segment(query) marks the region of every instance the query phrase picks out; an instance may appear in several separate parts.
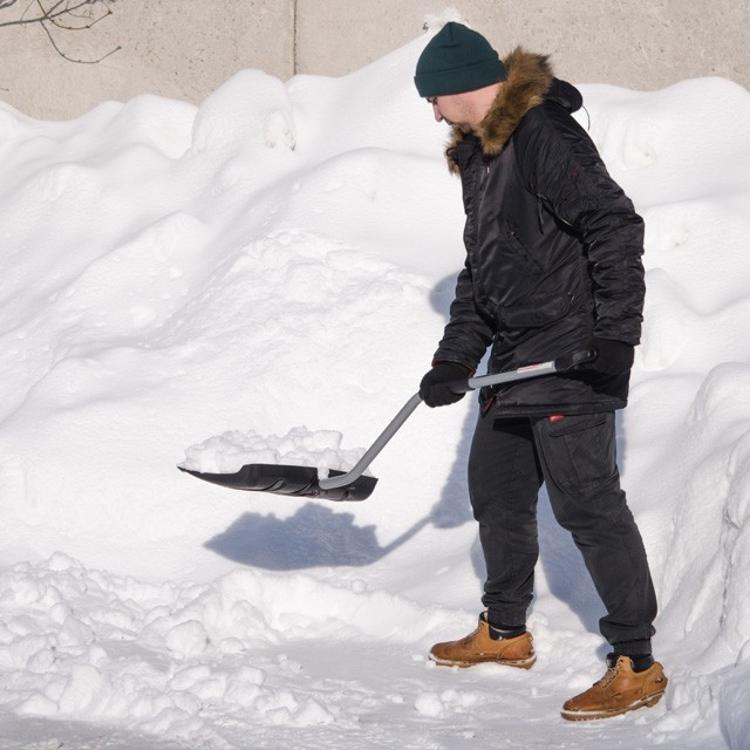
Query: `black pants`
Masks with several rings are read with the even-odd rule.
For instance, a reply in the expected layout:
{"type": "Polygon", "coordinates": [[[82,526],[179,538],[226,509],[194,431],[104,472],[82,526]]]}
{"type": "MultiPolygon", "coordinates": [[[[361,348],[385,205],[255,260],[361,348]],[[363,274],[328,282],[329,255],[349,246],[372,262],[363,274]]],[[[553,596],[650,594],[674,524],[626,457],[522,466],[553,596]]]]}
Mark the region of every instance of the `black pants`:
{"type": "Polygon", "coordinates": [[[536,509],[538,492],[544,480],[556,520],[571,533],[608,613],[600,621],[600,631],[618,654],[642,654],[651,652],[652,622],[656,614],[656,599],[642,540],[620,485],[617,466],[613,412],[567,417],[556,421],[544,418],[496,419],[489,413],[479,418],[469,457],[469,488],[474,515],[479,524],[479,533],[488,573],[483,600],[490,622],[504,626],[525,625],[526,612],[532,598],[534,569],[538,556],[536,509]]]}

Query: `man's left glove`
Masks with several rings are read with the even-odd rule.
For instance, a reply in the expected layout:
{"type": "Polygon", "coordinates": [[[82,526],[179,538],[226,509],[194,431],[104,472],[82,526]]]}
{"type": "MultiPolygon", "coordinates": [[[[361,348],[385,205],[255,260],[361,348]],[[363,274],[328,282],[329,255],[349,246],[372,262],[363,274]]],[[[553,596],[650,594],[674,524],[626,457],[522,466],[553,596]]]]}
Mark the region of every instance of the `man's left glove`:
{"type": "Polygon", "coordinates": [[[615,340],[593,337],[588,347],[596,350],[597,354],[596,358],[584,367],[604,374],[612,375],[619,374],[628,370],[632,367],[634,359],[634,346],[615,340]]]}
{"type": "Polygon", "coordinates": [[[419,394],[423,401],[430,407],[434,407],[446,405],[456,402],[466,394],[453,392],[448,386],[449,382],[465,379],[470,375],[466,368],[455,363],[446,362],[436,364],[422,378],[419,389],[419,394]]]}

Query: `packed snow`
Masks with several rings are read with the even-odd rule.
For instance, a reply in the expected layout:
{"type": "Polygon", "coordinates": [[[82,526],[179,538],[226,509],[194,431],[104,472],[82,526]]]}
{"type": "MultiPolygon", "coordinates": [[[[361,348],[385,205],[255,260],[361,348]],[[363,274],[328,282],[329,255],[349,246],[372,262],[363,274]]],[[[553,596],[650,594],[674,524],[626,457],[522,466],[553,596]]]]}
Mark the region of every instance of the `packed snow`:
{"type": "Polygon", "coordinates": [[[248,461],[352,463],[414,391],[433,354],[463,259],[460,187],[440,155],[447,133],[414,91],[411,75],[428,34],[343,79],[297,76],[285,83],[257,70],[240,71],[199,106],[152,96],[102,104],[75,121],[42,123],[0,103],[0,373],[0,487],[4,536],[0,557],[0,749],[95,748],[477,748],[750,748],[750,340],[750,143],[750,93],[719,77],[691,80],[652,93],[581,84],[587,110],[578,117],[646,221],[647,295],[643,341],[637,352],[629,407],[617,420],[624,485],[646,543],[660,601],[655,649],[671,680],[666,697],[658,706],[604,722],[569,724],[558,717],[562,702],[602,675],[601,607],[576,550],[541,498],[537,595],[529,621],[540,658],[529,672],[487,665],[461,671],[435,667],[425,658],[432,642],[468,633],[476,622],[484,570],[465,488],[465,461],[477,406],[471,397],[448,409],[418,408],[371,467],[380,482],[367,502],[350,505],[224,490],[176,471],[181,459],[202,470],[232,471],[248,461]]]}
{"type": "Polygon", "coordinates": [[[319,478],[327,477],[331,469],[349,471],[363,455],[364,449],[345,449],[341,447],[343,435],[335,430],[320,430],[312,432],[302,425],[291,429],[285,436],[263,436],[252,430],[245,432],[235,430],[228,431],[186,448],[184,461],[179,464],[183,468],[203,473],[234,473],[247,464],[281,464],[298,465],[317,468],[319,478]]]}

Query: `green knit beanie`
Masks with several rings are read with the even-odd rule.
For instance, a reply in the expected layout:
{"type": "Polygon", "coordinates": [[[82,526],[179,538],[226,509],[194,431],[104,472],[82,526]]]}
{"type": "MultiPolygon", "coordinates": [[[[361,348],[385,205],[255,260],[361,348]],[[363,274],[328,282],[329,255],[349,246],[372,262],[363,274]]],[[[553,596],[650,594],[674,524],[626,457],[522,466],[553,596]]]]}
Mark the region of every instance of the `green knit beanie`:
{"type": "Polygon", "coordinates": [[[432,38],[423,51],[418,60],[414,80],[420,96],[424,98],[436,96],[455,94],[478,89],[507,78],[506,70],[497,53],[483,36],[459,23],[449,22],[432,38]]]}

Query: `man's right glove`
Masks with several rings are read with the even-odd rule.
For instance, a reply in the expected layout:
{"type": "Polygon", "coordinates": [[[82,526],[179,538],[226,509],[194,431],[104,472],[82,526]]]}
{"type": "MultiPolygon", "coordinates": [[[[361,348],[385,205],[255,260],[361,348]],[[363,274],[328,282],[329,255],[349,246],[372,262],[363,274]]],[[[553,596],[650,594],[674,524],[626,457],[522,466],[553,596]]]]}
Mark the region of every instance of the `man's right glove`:
{"type": "Polygon", "coordinates": [[[453,381],[469,378],[469,373],[466,368],[455,363],[446,362],[436,364],[422,378],[419,389],[419,394],[423,401],[430,407],[434,407],[446,405],[456,402],[465,396],[465,392],[457,393],[449,389],[448,384],[453,381]]]}

